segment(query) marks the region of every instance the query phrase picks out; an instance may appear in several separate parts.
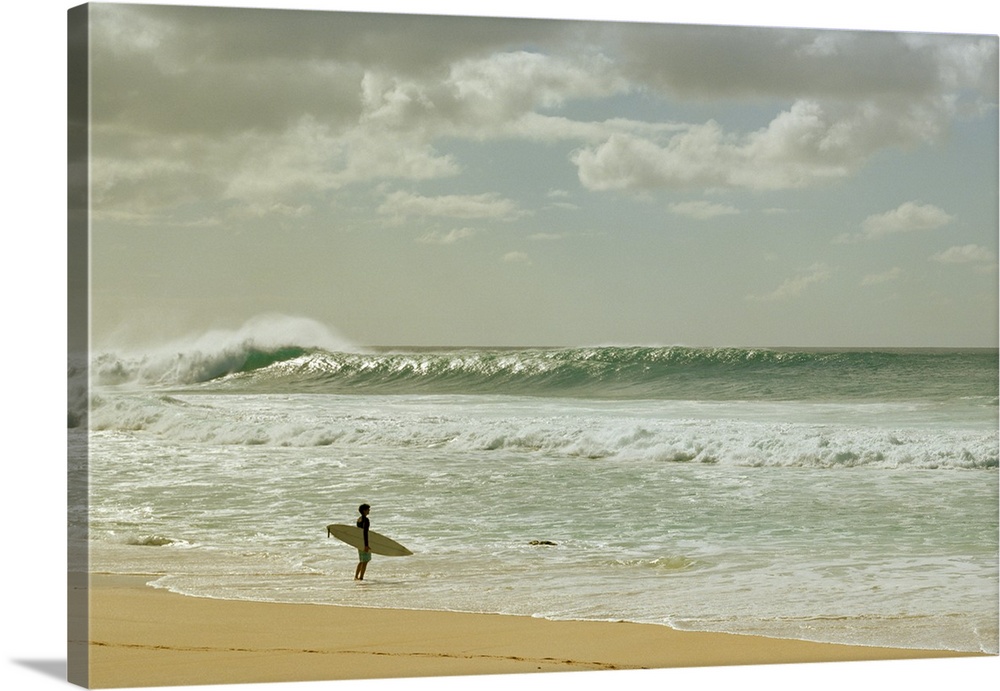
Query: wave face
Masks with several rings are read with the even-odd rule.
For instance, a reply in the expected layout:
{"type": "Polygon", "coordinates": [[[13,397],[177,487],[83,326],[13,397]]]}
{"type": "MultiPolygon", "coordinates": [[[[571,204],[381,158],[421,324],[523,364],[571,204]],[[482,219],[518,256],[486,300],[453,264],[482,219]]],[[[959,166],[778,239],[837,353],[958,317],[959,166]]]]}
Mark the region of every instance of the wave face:
{"type": "Polygon", "coordinates": [[[96,386],[125,385],[201,388],[260,393],[293,392],[351,394],[482,394],[617,399],[734,400],[903,400],[942,401],[961,398],[997,405],[997,351],[796,351],[730,348],[710,349],[679,347],[606,347],[582,348],[403,350],[368,352],[342,352],[295,344],[265,347],[249,341],[211,351],[193,350],[155,356],[100,355],[93,361],[92,372],[96,386]]]}

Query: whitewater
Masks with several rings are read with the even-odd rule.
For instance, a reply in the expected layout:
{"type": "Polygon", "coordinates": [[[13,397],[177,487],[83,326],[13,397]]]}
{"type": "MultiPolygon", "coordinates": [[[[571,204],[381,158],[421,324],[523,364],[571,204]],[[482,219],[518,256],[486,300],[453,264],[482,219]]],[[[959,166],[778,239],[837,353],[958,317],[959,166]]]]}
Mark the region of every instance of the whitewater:
{"type": "Polygon", "coordinates": [[[96,351],[70,374],[89,378],[90,393],[70,397],[72,538],[88,550],[90,571],[148,574],[154,586],[201,597],[516,614],[557,619],[626,620],[693,629],[870,645],[997,652],[998,520],[997,350],[807,350],[608,346],[584,348],[358,348],[320,329],[246,330],[200,335],[166,347],[96,351]],[[353,522],[360,502],[372,504],[372,527],[406,544],[416,554],[400,559],[374,557],[364,584],[352,582],[356,551],[326,536],[326,523],[353,522]]]}

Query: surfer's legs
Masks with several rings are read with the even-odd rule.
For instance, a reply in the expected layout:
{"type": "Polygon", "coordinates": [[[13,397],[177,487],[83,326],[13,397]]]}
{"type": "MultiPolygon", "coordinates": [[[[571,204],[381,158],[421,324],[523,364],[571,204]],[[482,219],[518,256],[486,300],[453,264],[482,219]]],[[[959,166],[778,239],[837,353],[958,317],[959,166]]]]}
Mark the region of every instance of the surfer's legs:
{"type": "Polygon", "coordinates": [[[367,565],[371,558],[371,553],[359,550],[359,562],[356,568],[355,576],[355,580],[363,580],[366,571],[367,565]]]}

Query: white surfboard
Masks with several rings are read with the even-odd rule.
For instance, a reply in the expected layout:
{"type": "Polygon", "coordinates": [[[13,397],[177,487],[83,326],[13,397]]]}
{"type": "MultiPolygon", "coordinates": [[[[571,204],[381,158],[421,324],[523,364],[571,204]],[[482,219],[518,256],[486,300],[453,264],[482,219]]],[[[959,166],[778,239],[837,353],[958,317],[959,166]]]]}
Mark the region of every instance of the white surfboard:
{"type": "MultiPolygon", "coordinates": [[[[369,529],[369,547],[372,553],[387,556],[408,556],[413,554],[410,550],[393,540],[369,529]]],[[[332,536],[360,550],[364,547],[363,529],[354,525],[336,524],[331,524],[327,526],[328,537],[332,536]]]]}

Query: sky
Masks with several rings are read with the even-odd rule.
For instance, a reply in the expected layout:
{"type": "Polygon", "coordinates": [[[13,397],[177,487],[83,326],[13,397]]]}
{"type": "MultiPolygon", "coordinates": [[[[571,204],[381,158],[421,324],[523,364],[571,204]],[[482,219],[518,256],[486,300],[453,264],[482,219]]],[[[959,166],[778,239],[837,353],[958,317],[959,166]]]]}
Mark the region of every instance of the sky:
{"type": "Polygon", "coordinates": [[[996,347],[998,338],[998,36],[924,33],[890,24],[884,30],[768,28],[594,18],[551,19],[98,4],[91,6],[90,134],[91,326],[94,345],[148,342],[281,317],[316,321],[352,344],[498,346],[658,345],[804,347],[996,347]]]}

